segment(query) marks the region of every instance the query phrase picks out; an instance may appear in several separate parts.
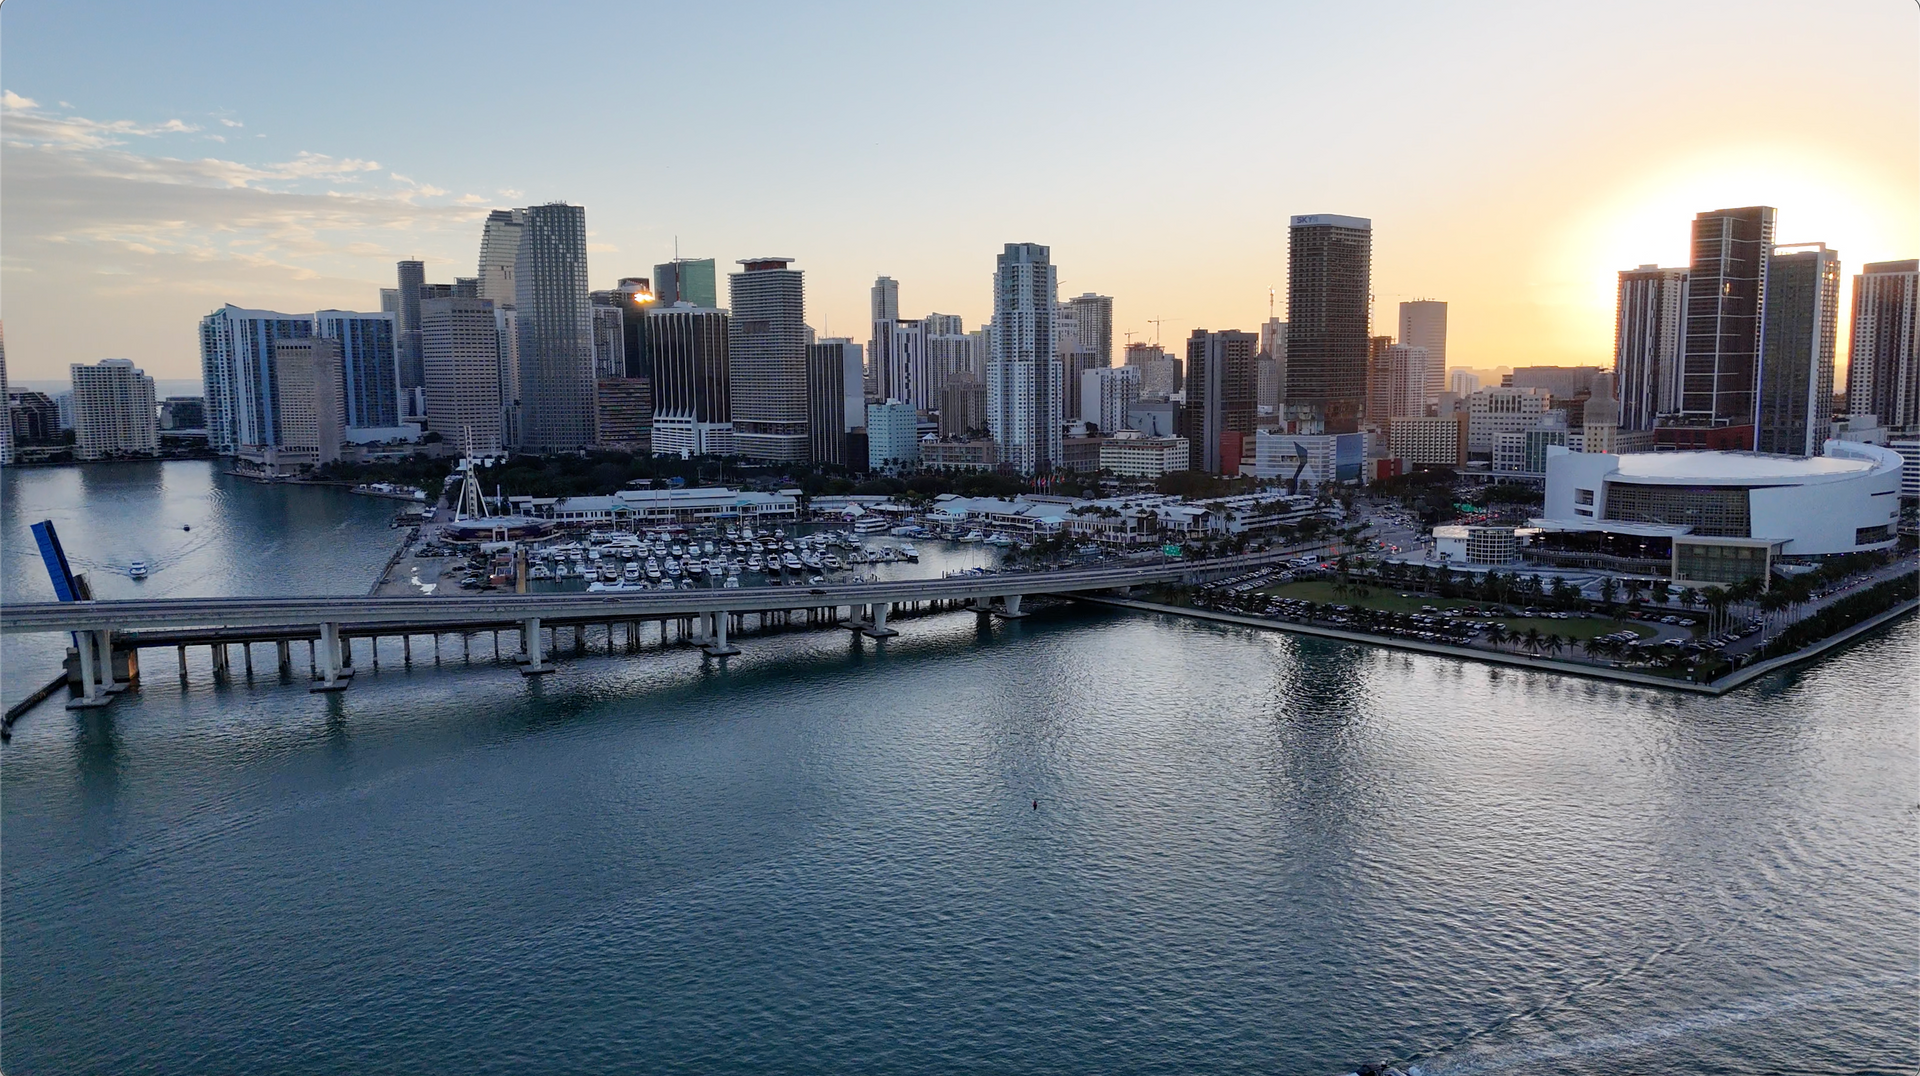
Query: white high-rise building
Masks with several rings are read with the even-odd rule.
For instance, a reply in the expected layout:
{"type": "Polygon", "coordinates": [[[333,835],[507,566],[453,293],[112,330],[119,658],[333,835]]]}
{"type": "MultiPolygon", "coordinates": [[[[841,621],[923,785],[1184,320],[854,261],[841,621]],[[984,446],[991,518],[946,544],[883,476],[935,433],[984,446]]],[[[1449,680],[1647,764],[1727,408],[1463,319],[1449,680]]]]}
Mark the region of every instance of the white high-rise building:
{"type": "Polygon", "coordinates": [[[96,460],[118,455],[152,455],[159,447],[154,381],[128,359],[106,359],[94,365],[72,364],[70,370],[74,398],[76,458],[83,460],[96,460]]]}
{"type": "Polygon", "coordinates": [[[421,305],[421,333],[427,411],[435,430],[447,443],[458,446],[464,454],[493,455],[505,446],[498,366],[501,356],[495,312],[489,300],[459,297],[424,300],[421,305]]]}
{"type": "Polygon", "coordinates": [[[1876,415],[1884,428],[1910,430],[1920,428],[1920,261],[1908,260],[1866,264],[1854,278],[1850,356],[1847,385],[1849,411],[1856,415],[1876,415]]]}
{"type": "Polygon", "coordinates": [[[1394,344],[1383,347],[1379,365],[1386,375],[1386,381],[1377,395],[1383,413],[1368,416],[1379,420],[1424,415],[1427,402],[1427,390],[1431,383],[1430,371],[1432,360],[1426,347],[1394,344]]]}
{"type": "MultiPolygon", "coordinates": [[[[7,415],[4,421],[0,421],[0,465],[11,465],[14,461],[14,444],[12,430],[11,416],[7,415]]],[[[8,398],[7,394],[8,390],[4,349],[4,328],[0,326],[0,403],[8,398]]]]}
{"type": "Polygon", "coordinates": [[[520,397],[519,382],[518,330],[515,308],[517,289],[514,273],[524,226],[524,209],[492,210],[484,225],[478,265],[478,296],[493,302],[500,353],[498,390],[503,409],[502,432],[508,443],[517,443],[517,432],[509,420],[520,397]]]}
{"type": "Polygon", "coordinates": [[[1679,411],[1682,348],[1684,340],[1689,270],[1648,264],[1619,272],[1614,377],[1620,405],[1619,427],[1629,430],[1653,430],[1657,417],[1679,411]]]}
{"type": "Polygon", "coordinates": [[[1081,419],[1097,426],[1101,433],[1111,433],[1126,428],[1128,408],[1141,398],[1141,371],[1139,367],[1122,366],[1097,368],[1084,371],[1081,376],[1081,419]]]}
{"type": "MultiPolygon", "coordinates": [[[[1446,349],[1448,303],[1443,301],[1423,299],[1399,303],[1399,344],[1426,349],[1425,378],[1421,405],[1436,403],[1441,393],[1448,391],[1446,349]]],[[[1424,410],[1412,410],[1408,414],[1422,414],[1424,410]]]]}
{"type": "Polygon", "coordinates": [[[1056,356],[1054,343],[1057,276],[1047,246],[1010,242],[998,258],[994,284],[994,354],[988,369],[988,420],[1002,459],[1021,473],[1044,474],[1056,468],[1061,462],[1061,365],[1056,356]]]}
{"type": "Polygon", "coordinates": [[[789,268],[793,258],[754,258],[740,261],[744,271],[730,274],[731,321],[729,351],[733,424],[737,449],[742,456],[769,461],[804,463],[811,457],[808,434],[807,353],[803,272],[789,268]]]}
{"type": "Polygon", "coordinates": [[[1481,387],[1481,381],[1477,374],[1469,370],[1457,369],[1449,372],[1448,391],[1455,396],[1465,397],[1470,395],[1481,387]]]}
{"type": "Polygon", "coordinates": [[[341,341],[336,338],[315,336],[278,341],[274,349],[275,378],[280,395],[277,441],[270,445],[247,446],[249,458],[272,465],[276,469],[325,465],[339,461],[347,420],[341,392],[343,373],[341,341]]]}

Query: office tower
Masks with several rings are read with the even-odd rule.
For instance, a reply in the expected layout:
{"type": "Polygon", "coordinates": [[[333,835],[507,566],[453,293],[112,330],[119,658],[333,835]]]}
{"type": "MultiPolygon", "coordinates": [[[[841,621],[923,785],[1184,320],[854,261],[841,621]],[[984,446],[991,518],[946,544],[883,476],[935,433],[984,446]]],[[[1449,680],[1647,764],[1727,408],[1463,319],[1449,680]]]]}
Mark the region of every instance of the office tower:
{"type": "Polygon", "coordinates": [[[621,300],[615,292],[593,292],[590,297],[595,378],[625,377],[627,370],[625,314],[619,305],[621,300]]]}
{"type": "Polygon", "coordinates": [[[421,305],[423,366],[427,415],[434,431],[465,454],[492,455],[501,452],[506,443],[500,394],[498,326],[490,299],[448,297],[424,300],[421,305]]]}
{"type": "Polygon", "coordinates": [[[423,263],[417,260],[408,260],[397,263],[398,284],[395,335],[400,402],[405,416],[417,418],[417,391],[424,383],[421,361],[419,330],[419,305],[425,283],[423,263]]]}
{"type": "Polygon", "coordinates": [[[1694,220],[1682,362],[1680,416],[1689,425],[1748,425],[1755,421],[1757,376],[1761,356],[1768,262],[1774,239],[1775,211],[1772,207],[1750,207],[1701,213],[1694,220]]]}
{"type": "Polygon", "coordinates": [[[315,335],[336,341],[340,352],[345,425],[350,428],[390,428],[399,426],[401,420],[395,332],[396,315],[387,313],[364,313],[324,309],[315,314],[315,335]]]}
{"type": "Polygon", "coordinates": [[[395,288],[379,288],[380,312],[392,315],[397,319],[399,308],[399,289],[395,288]]]}
{"type": "Polygon", "coordinates": [[[1449,372],[1449,391],[1452,395],[1463,397],[1470,395],[1481,387],[1481,381],[1477,374],[1469,370],[1461,369],[1454,369],[1449,372]]]}
{"type": "Polygon", "coordinates": [[[1181,408],[1178,435],[1189,440],[1191,468],[1213,474],[1238,473],[1240,456],[1237,451],[1240,439],[1254,435],[1254,355],[1257,345],[1257,335],[1233,330],[1214,332],[1196,328],[1189,338],[1187,351],[1185,401],[1181,408]],[[1223,443],[1232,445],[1235,450],[1223,455],[1223,443]]]}
{"type": "Polygon", "coordinates": [[[1083,375],[1089,370],[1111,366],[1111,299],[1089,293],[1062,303],[1056,313],[1055,328],[1055,347],[1062,371],[1062,415],[1070,419],[1081,415],[1081,386],[1083,375]]]}
{"type": "Polygon", "coordinates": [[[1428,299],[1419,299],[1399,303],[1398,344],[1425,348],[1427,352],[1427,381],[1423,389],[1425,404],[1435,403],[1441,393],[1447,391],[1446,364],[1447,302],[1428,299]]]}
{"type": "Polygon", "coordinates": [[[655,265],[653,278],[654,292],[658,302],[665,307],[684,302],[699,308],[712,309],[718,307],[716,264],[713,259],[676,259],[671,262],[655,265]]]}
{"type": "Polygon", "coordinates": [[[651,377],[651,355],[646,333],[646,311],[657,302],[650,279],[642,277],[625,277],[620,279],[616,292],[623,319],[623,349],[625,357],[625,377],[646,379],[651,377]]]}
{"type": "Polygon", "coordinates": [[[338,340],[317,336],[276,341],[272,352],[279,397],[279,420],[275,441],[250,447],[272,465],[288,463],[304,466],[323,466],[340,460],[345,428],[344,407],[340,389],[342,380],[341,349],[338,340]]]}
{"type": "MultiPolygon", "coordinates": [[[[0,421],[0,465],[11,465],[14,461],[14,443],[11,418],[11,409],[10,404],[4,421],[0,421]]],[[[7,401],[10,397],[6,374],[3,327],[0,327],[0,401],[7,401]]]]}
{"type": "Polygon", "coordinates": [[[92,365],[72,363],[70,373],[74,399],[75,456],[82,460],[95,460],[121,455],[150,455],[159,449],[154,381],[128,359],[106,359],[92,365]]]}
{"type": "Polygon", "coordinates": [[[1502,382],[1510,387],[1539,389],[1560,400],[1566,400],[1582,394],[1598,395],[1596,387],[1610,374],[1606,368],[1598,366],[1532,366],[1515,368],[1502,382]]]}
{"type": "Polygon", "coordinates": [[[984,381],[971,377],[954,377],[947,382],[943,389],[939,411],[939,435],[943,438],[973,437],[988,431],[987,406],[987,387],[984,381]]]}
{"type": "Polygon", "coordinates": [[[854,466],[856,462],[849,455],[850,443],[847,435],[864,420],[864,405],[862,348],[848,338],[828,338],[809,345],[807,352],[807,396],[810,457],[814,463],[842,467],[854,466]]]}
{"type": "Polygon", "coordinates": [[[1502,435],[1520,434],[1540,426],[1551,407],[1551,396],[1540,389],[1499,386],[1479,389],[1467,398],[1467,413],[1469,417],[1468,452],[1475,456],[1491,456],[1496,439],[1502,435]]]}
{"type": "Polygon", "coordinates": [[[920,461],[917,419],[917,409],[904,401],[888,400],[867,405],[866,426],[869,450],[868,469],[872,471],[892,471],[911,467],[920,461]]]}
{"type": "Polygon", "coordinates": [[[898,283],[888,276],[879,276],[871,289],[871,321],[875,322],[899,320],[898,283]]]}
{"type": "Polygon", "coordinates": [[[657,456],[725,456],[735,454],[729,378],[729,318],[727,312],[683,303],[669,307],[656,304],[647,311],[654,375],[652,380],[654,397],[652,453],[657,456]]]}
{"type": "Polygon", "coordinates": [[[1111,433],[1126,427],[1128,410],[1141,399],[1141,372],[1139,368],[1123,366],[1095,368],[1083,372],[1080,396],[1081,410],[1078,417],[1096,426],[1101,433],[1111,433]]]}
{"type": "Polygon", "coordinates": [[[1849,367],[1847,384],[1848,410],[1854,415],[1876,415],[1882,427],[1912,431],[1920,424],[1920,316],[1920,259],[1866,264],[1854,278],[1849,367]]]}
{"type": "Polygon", "coordinates": [[[1289,232],[1286,418],[1304,432],[1346,433],[1356,431],[1366,395],[1370,288],[1371,221],[1364,218],[1322,214],[1291,217],[1289,232]]]}
{"type": "Polygon", "coordinates": [[[1384,421],[1390,406],[1387,396],[1390,377],[1386,367],[1386,349],[1393,344],[1392,336],[1373,336],[1368,339],[1367,370],[1367,390],[1363,410],[1366,417],[1376,423],[1384,421]]]}
{"type": "Polygon", "coordinates": [[[1277,317],[1270,317],[1260,328],[1259,350],[1256,356],[1256,405],[1271,410],[1276,416],[1283,412],[1286,389],[1287,362],[1286,323],[1277,317]]]}
{"type": "Polygon", "coordinates": [[[792,258],[759,258],[742,260],[743,271],[730,274],[731,321],[729,349],[733,422],[737,452],[746,458],[780,462],[806,462],[810,452],[807,427],[806,336],[803,272],[789,268],[792,258]]]}
{"type": "Polygon", "coordinates": [[[651,453],[652,405],[652,391],[649,379],[617,376],[595,379],[595,447],[645,454],[651,453]]]}
{"type": "Polygon", "coordinates": [[[500,353],[498,367],[501,381],[498,387],[503,412],[501,428],[504,445],[517,442],[516,409],[520,395],[515,271],[526,211],[519,209],[491,210],[484,224],[478,262],[478,296],[492,302],[500,353]]]}
{"type": "Polygon", "coordinates": [[[1023,474],[1047,474],[1059,464],[1061,448],[1061,367],[1055,355],[1054,327],[1058,275],[1046,246],[1010,242],[998,258],[994,283],[994,354],[988,370],[989,423],[999,447],[999,459],[1023,474]]]}
{"type": "Polygon", "coordinates": [[[1166,399],[1184,389],[1184,366],[1179,358],[1169,354],[1158,344],[1139,343],[1126,345],[1126,366],[1141,369],[1143,397],[1166,399]]]}
{"type": "Polygon", "coordinates": [[[963,318],[958,315],[935,313],[929,313],[921,319],[924,331],[928,336],[965,334],[963,318]]]}
{"type": "Polygon", "coordinates": [[[1821,243],[1779,248],[1770,253],[1762,334],[1762,358],[1756,398],[1755,447],[1760,452],[1804,456],[1818,455],[1830,433],[1834,384],[1840,280],[1840,257],[1821,243]]]}
{"type": "Polygon", "coordinates": [[[1621,429],[1652,430],[1658,417],[1678,412],[1689,271],[1684,268],[1664,268],[1650,264],[1619,272],[1614,378],[1619,395],[1621,429]]]}
{"type": "Polygon", "coordinates": [[[515,265],[516,313],[519,348],[519,445],[541,452],[572,451],[591,444],[594,430],[592,320],[588,301],[584,208],[561,202],[525,208],[524,225],[515,265]]]}
{"type": "Polygon", "coordinates": [[[277,402],[272,371],[273,347],[278,340],[312,336],[313,317],[239,308],[229,304],[201,319],[200,336],[210,447],[218,453],[232,455],[241,445],[277,445],[277,402]]]}
{"type": "Polygon", "coordinates": [[[207,425],[204,396],[170,396],[160,401],[158,409],[158,424],[161,432],[191,430],[204,431],[207,425]]]}

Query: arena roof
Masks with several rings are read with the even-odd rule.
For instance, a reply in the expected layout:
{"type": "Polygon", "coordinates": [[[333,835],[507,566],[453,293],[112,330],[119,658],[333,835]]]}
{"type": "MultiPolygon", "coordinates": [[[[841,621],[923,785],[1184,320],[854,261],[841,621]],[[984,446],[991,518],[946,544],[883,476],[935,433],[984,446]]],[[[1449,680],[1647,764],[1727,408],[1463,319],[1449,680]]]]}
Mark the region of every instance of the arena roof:
{"type": "Polygon", "coordinates": [[[1616,471],[1607,477],[1613,480],[1643,480],[1665,484],[1702,482],[1756,484],[1800,484],[1860,476],[1875,469],[1872,460],[1829,456],[1804,458],[1731,451],[1691,451],[1620,454],[1616,471]]]}

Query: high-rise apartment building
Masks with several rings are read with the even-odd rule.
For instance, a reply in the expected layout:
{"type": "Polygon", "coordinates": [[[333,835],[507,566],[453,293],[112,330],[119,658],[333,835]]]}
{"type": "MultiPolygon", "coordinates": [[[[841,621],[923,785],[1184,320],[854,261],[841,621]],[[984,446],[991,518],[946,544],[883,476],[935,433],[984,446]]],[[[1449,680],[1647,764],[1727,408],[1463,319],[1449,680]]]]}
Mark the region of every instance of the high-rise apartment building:
{"type": "Polygon", "coordinates": [[[71,364],[70,371],[74,402],[75,456],[83,461],[126,455],[151,455],[159,449],[154,381],[128,359],[105,359],[96,364],[71,364]]]}
{"type": "Polygon", "coordinates": [[[1078,346],[1075,350],[1089,352],[1097,356],[1095,365],[1103,367],[1111,366],[1113,359],[1113,298],[1088,292],[1069,299],[1063,304],[1074,320],[1078,346]]]}
{"type": "Polygon", "coordinates": [[[615,376],[595,379],[595,443],[597,447],[646,454],[651,452],[651,437],[653,402],[651,384],[648,379],[615,376]]]}
{"type": "Polygon", "coordinates": [[[1449,372],[1449,391],[1453,396],[1465,397],[1470,395],[1481,387],[1481,381],[1478,375],[1469,370],[1456,369],[1449,372]]]}
{"type": "Polygon", "coordinates": [[[625,314],[621,307],[621,299],[617,293],[603,291],[590,293],[594,370],[596,378],[625,377],[627,370],[625,314]]]}
{"type": "Polygon", "coordinates": [[[782,462],[804,462],[809,458],[807,390],[807,346],[803,272],[790,268],[793,258],[757,258],[740,261],[743,271],[730,274],[731,313],[730,350],[733,421],[737,451],[746,458],[782,462]]]}
{"type": "Polygon", "coordinates": [[[1367,391],[1371,247],[1371,221],[1364,218],[1320,214],[1292,216],[1289,231],[1286,417],[1304,432],[1344,433],[1357,430],[1367,391]]]}
{"type": "Polygon", "coordinates": [[[849,338],[828,338],[809,345],[807,351],[807,393],[810,458],[816,463],[850,468],[865,461],[851,459],[849,433],[865,421],[862,348],[849,338]]]}
{"type": "Polygon", "coordinates": [[[523,229],[515,263],[516,311],[519,369],[519,442],[522,447],[541,452],[572,451],[591,445],[594,434],[594,365],[591,311],[588,298],[584,208],[562,203],[552,203],[523,209],[523,229]]]}
{"type": "Polygon", "coordinates": [[[943,389],[939,414],[939,435],[943,438],[961,438],[974,436],[988,430],[987,407],[987,387],[984,381],[969,377],[954,377],[947,382],[943,389]]]}
{"type": "Polygon", "coordinates": [[[1648,264],[1619,272],[1614,373],[1619,395],[1621,429],[1650,431],[1658,417],[1678,412],[1689,270],[1648,264]]]}
{"type": "Polygon", "coordinates": [[[324,309],[314,315],[315,335],[337,341],[340,353],[342,377],[341,396],[347,428],[392,428],[400,425],[401,418],[396,340],[396,315],[387,313],[367,313],[324,309]]]}
{"type": "Polygon", "coordinates": [[[1760,378],[1757,386],[1755,447],[1760,452],[1806,456],[1818,455],[1830,433],[1834,387],[1838,313],[1841,275],[1839,254],[1822,244],[1775,248],[1768,269],[1760,378]]]}
{"type": "Polygon", "coordinates": [[[893,318],[875,321],[872,326],[868,358],[874,396],[910,403],[923,409],[933,405],[925,402],[927,394],[925,329],[922,320],[893,318]]]}
{"type": "Polygon", "coordinates": [[[1062,371],[1062,414],[1070,419],[1081,414],[1081,387],[1084,374],[1091,370],[1110,367],[1112,363],[1111,334],[1112,311],[1111,298],[1088,293],[1062,303],[1056,314],[1055,344],[1062,371]]]}
{"type": "Polygon", "coordinates": [[[484,224],[478,267],[478,296],[493,303],[496,332],[500,348],[498,389],[502,406],[502,435],[507,445],[515,442],[519,381],[518,335],[516,311],[517,291],[515,271],[521,237],[524,231],[524,209],[492,210],[484,224]]]}
{"type": "Polygon", "coordinates": [[[898,320],[900,316],[898,285],[891,277],[879,276],[871,289],[871,321],[876,322],[898,320]]]}
{"type": "Polygon", "coordinates": [[[1081,409],[1078,416],[1084,421],[1095,425],[1101,433],[1111,433],[1126,427],[1128,410],[1141,399],[1141,370],[1137,367],[1120,366],[1090,369],[1082,372],[1080,397],[1081,409]]]}
{"type": "Polygon", "coordinates": [[[419,304],[425,282],[423,261],[405,260],[397,264],[397,303],[395,333],[398,385],[402,409],[406,417],[420,418],[415,409],[419,397],[417,391],[425,384],[421,360],[419,330],[419,304]]]}
{"type": "Polygon", "coordinates": [[[660,305],[669,306],[684,302],[699,308],[718,308],[717,273],[714,259],[677,259],[654,266],[654,293],[660,305]]]}
{"type": "Polygon", "coordinates": [[[1179,435],[1189,441],[1191,468],[1213,474],[1238,473],[1240,456],[1223,457],[1223,444],[1239,445],[1239,439],[1225,436],[1231,434],[1250,439],[1254,432],[1254,358],[1258,336],[1248,332],[1194,330],[1188,340],[1185,398],[1180,414],[1179,435]]]}
{"type": "Polygon", "coordinates": [[[1446,342],[1448,303],[1439,300],[1419,299],[1399,303],[1398,341],[1400,345],[1425,348],[1427,353],[1423,404],[1434,404],[1447,388],[1446,342]]]}
{"type": "Polygon", "coordinates": [[[1425,415],[1432,359],[1425,347],[1402,344],[1388,344],[1381,348],[1376,364],[1381,379],[1372,395],[1368,418],[1383,423],[1391,419],[1425,415]]]}
{"type": "Polygon", "coordinates": [[[868,469],[874,471],[895,471],[912,467],[918,463],[920,458],[917,424],[917,409],[904,401],[889,400],[868,405],[866,423],[869,450],[868,469]]]}
{"type": "Polygon", "coordinates": [[[1158,344],[1131,343],[1126,346],[1126,366],[1141,370],[1143,397],[1165,399],[1184,390],[1184,366],[1179,358],[1168,353],[1158,344]]]}
{"type": "MultiPolygon", "coordinates": [[[[14,461],[14,443],[11,419],[11,409],[9,405],[8,413],[0,423],[0,465],[11,465],[14,461]]],[[[0,402],[8,401],[10,394],[8,387],[5,360],[3,327],[0,327],[0,402]]]]}
{"type": "Polygon", "coordinates": [[[1913,431],[1920,426],[1920,259],[1866,264],[1854,278],[1847,392],[1850,413],[1876,416],[1883,427],[1913,431]]]}
{"type": "Polygon", "coordinates": [[[1774,241],[1776,214],[1772,207],[1759,206],[1703,212],[1694,220],[1682,357],[1680,415],[1683,422],[1695,425],[1746,425],[1755,422],[1757,385],[1762,346],[1768,263],[1774,241]]]}
{"type": "Polygon", "coordinates": [[[280,340],[312,336],[313,317],[239,308],[229,304],[201,319],[200,335],[210,448],[222,454],[232,454],[242,445],[277,445],[278,400],[273,370],[273,346],[280,340]]]}
{"type": "Polygon", "coordinates": [[[339,339],[314,336],[275,342],[274,363],[279,395],[279,419],[274,442],[244,446],[244,455],[279,472],[333,463],[340,459],[346,425],[342,393],[342,350],[339,339]]]}
{"type": "Polygon", "coordinates": [[[421,301],[421,332],[427,411],[432,427],[445,441],[471,454],[497,455],[506,445],[498,366],[502,352],[498,339],[498,325],[491,300],[453,297],[421,301]]]}
{"type": "Polygon", "coordinates": [[[994,283],[994,353],[988,369],[989,424],[999,446],[999,459],[1024,474],[1046,474],[1059,466],[1061,453],[1061,367],[1055,353],[1054,324],[1058,275],[1046,246],[1027,243],[1008,243],[998,257],[994,283]]]}
{"type": "Polygon", "coordinates": [[[683,303],[670,306],[654,305],[647,312],[653,367],[654,408],[651,452],[657,456],[727,456],[735,454],[729,367],[729,315],[724,311],[683,303]]]}

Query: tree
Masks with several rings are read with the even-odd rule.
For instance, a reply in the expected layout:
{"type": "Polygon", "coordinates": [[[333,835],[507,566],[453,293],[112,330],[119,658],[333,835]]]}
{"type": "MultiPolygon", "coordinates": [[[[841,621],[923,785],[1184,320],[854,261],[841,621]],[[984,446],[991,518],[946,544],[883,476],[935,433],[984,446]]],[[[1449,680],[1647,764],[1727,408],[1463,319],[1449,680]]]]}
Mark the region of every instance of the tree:
{"type": "Polygon", "coordinates": [[[1498,621],[1494,621],[1484,630],[1483,634],[1487,641],[1497,648],[1509,640],[1510,636],[1503,624],[1498,621]]]}
{"type": "Polygon", "coordinates": [[[1709,624],[1710,632],[1719,632],[1726,607],[1732,599],[1732,595],[1727,589],[1717,586],[1707,587],[1701,598],[1708,607],[1711,613],[1709,624]]]}
{"type": "Polygon", "coordinates": [[[1537,627],[1529,627],[1521,640],[1526,649],[1537,656],[1545,644],[1545,638],[1537,627]]]}
{"type": "Polygon", "coordinates": [[[1548,634],[1543,645],[1550,654],[1557,655],[1561,653],[1564,648],[1565,642],[1558,633],[1548,634]]]}
{"type": "Polygon", "coordinates": [[[1664,604],[1669,600],[1671,589],[1669,582],[1665,579],[1656,579],[1651,585],[1651,594],[1654,601],[1664,604]]]}
{"type": "Polygon", "coordinates": [[[1601,585],[1600,592],[1603,603],[1608,606],[1613,606],[1617,595],[1617,587],[1616,580],[1610,576],[1604,579],[1601,585]]]}

